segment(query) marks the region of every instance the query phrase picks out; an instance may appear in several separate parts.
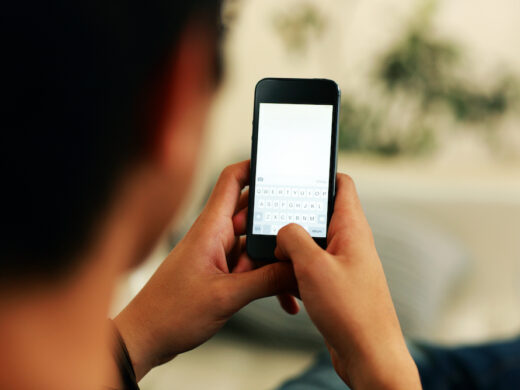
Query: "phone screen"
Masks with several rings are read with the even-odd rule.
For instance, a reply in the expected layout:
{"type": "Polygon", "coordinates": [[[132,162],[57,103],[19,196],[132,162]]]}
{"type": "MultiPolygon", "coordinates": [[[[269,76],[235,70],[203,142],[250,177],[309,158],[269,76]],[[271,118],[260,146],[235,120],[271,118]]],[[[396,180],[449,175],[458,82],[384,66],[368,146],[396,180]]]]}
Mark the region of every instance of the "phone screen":
{"type": "Polygon", "coordinates": [[[276,235],[280,228],[290,223],[297,223],[307,230],[313,237],[326,237],[327,232],[328,192],[331,157],[331,137],[333,117],[333,106],[324,104],[259,103],[258,136],[254,201],[253,234],[260,235],[276,235]]]}

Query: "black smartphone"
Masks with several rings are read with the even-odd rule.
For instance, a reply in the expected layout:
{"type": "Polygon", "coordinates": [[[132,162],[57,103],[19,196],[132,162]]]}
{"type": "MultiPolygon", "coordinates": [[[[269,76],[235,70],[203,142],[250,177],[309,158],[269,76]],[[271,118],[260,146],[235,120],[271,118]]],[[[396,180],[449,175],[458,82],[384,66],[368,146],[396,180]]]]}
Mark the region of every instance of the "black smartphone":
{"type": "Polygon", "coordinates": [[[248,214],[246,249],[250,257],[257,260],[275,261],[274,253],[278,229],[290,223],[296,223],[304,227],[319,245],[325,248],[328,228],[334,205],[337,157],[338,122],[340,96],[340,91],[335,81],[324,79],[296,79],[266,78],[257,83],[255,90],[248,214]]]}

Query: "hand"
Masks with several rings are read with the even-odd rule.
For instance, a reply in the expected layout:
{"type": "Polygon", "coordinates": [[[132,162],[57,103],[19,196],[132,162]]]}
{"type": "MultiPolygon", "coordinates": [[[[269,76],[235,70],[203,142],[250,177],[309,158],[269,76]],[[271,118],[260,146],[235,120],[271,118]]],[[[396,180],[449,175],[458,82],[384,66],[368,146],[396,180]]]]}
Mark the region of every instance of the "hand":
{"type": "Polygon", "coordinates": [[[221,175],[206,206],[188,233],[172,251],[145,286],[126,308],[114,319],[128,348],[138,380],[144,376],[150,369],[171,359],[176,355],[196,347],[214,335],[233,314],[254,299],[283,293],[282,304],[288,312],[295,312],[298,308],[287,293],[295,291],[296,285],[291,264],[279,262],[256,269],[244,251],[245,225],[247,210],[247,193],[241,193],[242,188],[249,182],[249,160],[225,168],[221,175]]]}
{"type": "Polygon", "coordinates": [[[366,220],[352,180],[346,175],[338,174],[335,206],[329,229],[327,250],[320,248],[303,228],[292,223],[278,232],[275,254],[279,259],[292,261],[301,298],[311,318],[325,338],[336,371],[347,384],[356,389],[420,389],[421,385],[416,367],[408,352],[392,302],[370,228],[366,220]]]}

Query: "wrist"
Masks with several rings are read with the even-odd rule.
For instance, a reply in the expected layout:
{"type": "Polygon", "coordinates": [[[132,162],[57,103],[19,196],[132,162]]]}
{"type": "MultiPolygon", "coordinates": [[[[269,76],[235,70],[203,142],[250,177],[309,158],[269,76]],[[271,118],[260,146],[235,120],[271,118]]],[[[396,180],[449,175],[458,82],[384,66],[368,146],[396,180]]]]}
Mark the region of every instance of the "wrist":
{"type": "Polygon", "coordinates": [[[111,321],[113,331],[114,343],[113,349],[114,363],[114,375],[112,378],[112,388],[138,389],[136,375],[125,343],[114,321],[111,321]]]}
{"type": "Polygon", "coordinates": [[[127,306],[114,320],[113,320],[125,344],[133,366],[137,381],[139,381],[155,366],[150,351],[151,343],[145,327],[142,327],[143,321],[137,321],[127,306]]]}
{"type": "Polygon", "coordinates": [[[422,388],[418,371],[414,361],[410,355],[406,346],[403,341],[402,345],[393,346],[388,348],[378,348],[378,350],[368,354],[364,353],[347,365],[347,370],[350,374],[349,377],[352,388],[357,390],[370,389],[392,390],[397,389],[407,389],[413,390],[422,388]]]}

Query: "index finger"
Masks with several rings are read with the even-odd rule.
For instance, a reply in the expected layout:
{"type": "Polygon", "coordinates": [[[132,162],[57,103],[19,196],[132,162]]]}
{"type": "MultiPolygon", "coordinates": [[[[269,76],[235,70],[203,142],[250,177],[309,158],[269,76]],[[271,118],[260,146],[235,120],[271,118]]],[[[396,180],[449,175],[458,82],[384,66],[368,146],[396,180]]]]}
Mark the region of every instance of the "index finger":
{"type": "Polygon", "coordinates": [[[240,196],[241,190],[249,183],[250,160],[246,160],[228,166],[222,171],[209,199],[207,205],[210,209],[220,214],[231,218],[235,212],[236,206],[240,196]]]}

